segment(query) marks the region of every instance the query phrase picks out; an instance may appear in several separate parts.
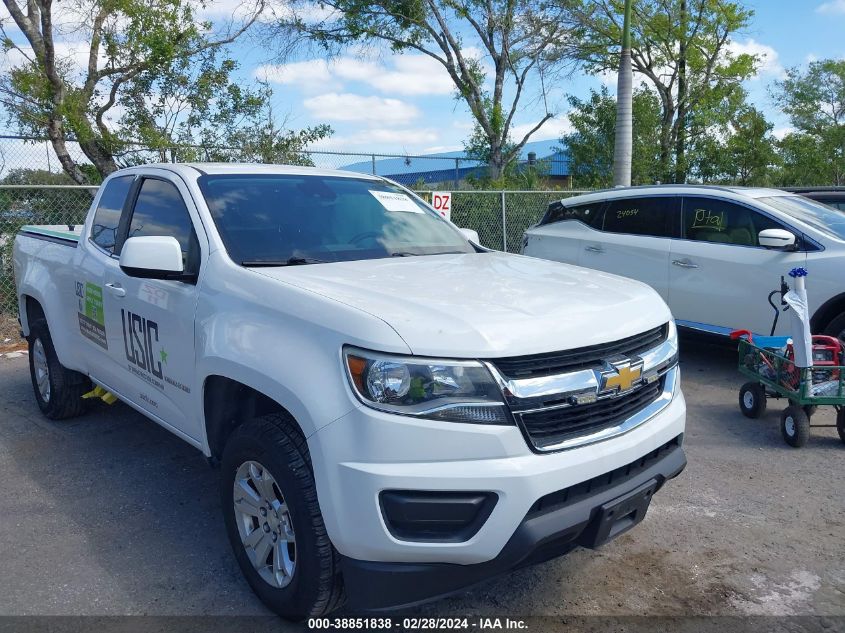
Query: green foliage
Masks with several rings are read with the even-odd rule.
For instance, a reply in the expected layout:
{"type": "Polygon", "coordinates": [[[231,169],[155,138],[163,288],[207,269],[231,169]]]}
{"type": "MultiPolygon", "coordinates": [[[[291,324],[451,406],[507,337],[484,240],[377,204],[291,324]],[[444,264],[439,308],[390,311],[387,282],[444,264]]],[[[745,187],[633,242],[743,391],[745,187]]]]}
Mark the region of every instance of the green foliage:
{"type": "MultiPolygon", "coordinates": [[[[615,138],[616,110],[616,99],[609,94],[607,87],[602,87],[600,93],[592,89],[589,98],[584,100],[574,97],[569,97],[570,110],[569,119],[574,131],[561,137],[561,144],[569,151],[570,165],[574,187],[594,188],[611,187],[615,138]]],[[[633,97],[633,133],[632,184],[651,184],[660,179],[659,159],[660,155],[660,104],[656,95],[648,89],[640,88],[635,91],[633,97]]]]}
{"type": "Polygon", "coordinates": [[[778,104],[789,117],[797,132],[786,137],[780,145],[784,154],[784,182],[800,180],[809,184],[845,184],[845,60],[826,59],[810,63],[806,71],[796,68],[788,70],[785,80],[776,82],[773,94],[778,104]]]}
{"type": "MultiPolygon", "coordinates": [[[[688,137],[695,133],[694,126],[709,128],[713,122],[704,120],[708,113],[714,113],[741,88],[741,82],[753,75],[760,60],[750,54],[733,54],[727,46],[732,36],[748,26],[753,13],[740,2],[728,0],[638,0],[634,3],[631,27],[633,70],[651,84],[660,99],[661,107],[660,135],[662,180],[667,182],[685,178],[688,165],[684,156],[688,137]]],[[[579,15],[579,42],[576,53],[592,73],[618,69],[623,19],[623,0],[585,0],[579,15]]]]}
{"type": "MultiPolygon", "coordinates": [[[[561,62],[560,45],[569,40],[566,15],[577,0],[550,2],[543,0],[523,0],[488,2],[484,0],[394,0],[375,3],[358,0],[328,0],[319,4],[332,10],[335,16],[332,20],[316,21],[296,16],[282,27],[293,26],[319,44],[330,50],[363,42],[384,45],[396,53],[411,52],[425,55],[441,64],[452,80],[457,98],[464,102],[477,124],[468,144],[474,155],[483,156],[490,168],[489,180],[498,180],[529,138],[532,131],[517,139],[510,139],[513,119],[525,97],[543,95],[542,81],[537,82],[535,77],[541,70],[547,78],[561,62]]],[[[540,122],[552,118],[548,112],[540,122]]]]}

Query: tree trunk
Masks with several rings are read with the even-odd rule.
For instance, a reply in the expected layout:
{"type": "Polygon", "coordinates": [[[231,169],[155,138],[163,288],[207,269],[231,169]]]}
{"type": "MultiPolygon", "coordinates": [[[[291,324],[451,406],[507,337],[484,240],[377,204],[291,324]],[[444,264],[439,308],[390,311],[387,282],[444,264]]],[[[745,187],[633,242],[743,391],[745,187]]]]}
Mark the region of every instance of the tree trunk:
{"type": "Polygon", "coordinates": [[[632,147],[633,139],[632,114],[632,84],[631,53],[630,49],[624,49],[622,53],[618,78],[617,93],[617,108],[614,151],[613,176],[613,186],[631,186],[632,147]]]}
{"type": "Polygon", "coordinates": [[[80,148],[85,155],[91,162],[97,170],[100,175],[104,178],[119,169],[111,153],[106,150],[99,139],[91,139],[93,140],[79,141],[80,148]]]}
{"type": "Polygon", "coordinates": [[[633,140],[632,119],[632,75],[630,29],[631,0],[626,0],[625,10],[622,47],[617,85],[617,107],[614,152],[613,177],[613,186],[631,186],[632,144],[633,140]]]}
{"type": "Polygon", "coordinates": [[[63,128],[60,121],[53,119],[48,122],[47,132],[52,146],[64,171],[78,184],[88,184],[88,179],[70,155],[67,149],[63,128]]]}
{"type": "Polygon", "coordinates": [[[671,152],[672,138],[672,123],[673,113],[671,112],[664,112],[661,125],[660,146],[660,173],[664,183],[672,182],[673,172],[671,162],[672,150],[671,152]]]}
{"type": "Polygon", "coordinates": [[[504,172],[504,158],[501,145],[497,144],[491,144],[488,166],[488,177],[492,182],[501,178],[504,172]]]}
{"type": "Polygon", "coordinates": [[[675,183],[686,183],[687,175],[687,168],[685,159],[687,103],[687,0],[680,0],[680,28],[678,70],[678,98],[677,131],[675,153],[675,183]]]}

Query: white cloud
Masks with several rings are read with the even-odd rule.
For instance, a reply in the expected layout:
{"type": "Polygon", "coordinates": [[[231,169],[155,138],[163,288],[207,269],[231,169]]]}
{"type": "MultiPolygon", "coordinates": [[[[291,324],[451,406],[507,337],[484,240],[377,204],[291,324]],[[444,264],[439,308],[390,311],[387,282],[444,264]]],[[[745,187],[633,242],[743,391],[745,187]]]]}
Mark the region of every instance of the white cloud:
{"type": "Polygon", "coordinates": [[[787,126],[789,127],[784,127],[774,128],[772,131],[772,135],[779,140],[781,140],[786,136],[791,133],[795,132],[795,128],[787,126]]]}
{"type": "Polygon", "coordinates": [[[816,12],[824,14],[845,14],[845,0],[831,0],[823,3],[816,8],[816,12]]]}
{"type": "Polygon", "coordinates": [[[420,111],[416,107],[397,99],[358,95],[349,93],[336,93],[332,92],[305,99],[302,103],[314,118],[323,121],[365,121],[376,122],[386,125],[407,123],[420,115],[420,111]]]}
{"type": "MultiPolygon", "coordinates": [[[[563,115],[546,121],[540,129],[533,133],[528,142],[546,139],[556,139],[573,130],[567,116],[563,115]]],[[[510,133],[513,140],[519,142],[527,132],[529,132],[538,122],[534,122],[516,125],[512,127],[510,133]]]]}
{"type": "Polygon", "coordinates": [[[329,138],[320,140],[312,145],[312,149],[344,151],[356,150],[371,151],[376,143],[381,143],[385,147],[389,147],[391,152],[398,153],[408,152],[413,153],[428,152],[424,148],[439,140],[438,131],[430,128],[387,128],[375,127],[350,134],[333,136],[329,138]]]}
{"type": "Polygon", "coordinates": [[[784,68],[779,61],[779,54],[773,47],[758,42],[753,39],[749,39],[744,42],[732,41],[728,43],[728,50],[735,55],[747,54],[757,56],[760,61],[757,76],[763,75],[782,76],[784,72],[784,68]]]}
{"type": "Polygon", "coordinates": [[[308,88],[321,87],[325,88],[326,83],[331,81],[332,77],[328,63],[324,60],[319,59],[285,64],[268,64],[259,66],[254,72],[254,76],[260,80],[287,85],[298,85],[308,88]]]}
{"type": "Polygon", "coordinates": [[[435,60],[425,55],[406,54],[393,56],[387,66],[367,59],[346,56],[328,62],[322,59],[273,65],[260,66],[254,73],[256,77],[277,83],[298,85],[306,89],[312,89],[318,85],[324,87],[327,82],[333,81],[335,87],[339,87],[344,81],[364,83],[388,95],[449,95],[454,89],[452,81],[443,67],[435,60]]]}

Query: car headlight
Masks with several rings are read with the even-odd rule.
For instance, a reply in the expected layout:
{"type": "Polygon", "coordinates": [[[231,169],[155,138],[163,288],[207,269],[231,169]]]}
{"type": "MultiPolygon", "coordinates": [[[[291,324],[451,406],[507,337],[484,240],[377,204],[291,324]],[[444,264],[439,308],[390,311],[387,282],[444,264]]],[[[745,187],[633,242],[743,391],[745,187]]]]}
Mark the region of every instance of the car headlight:
{"type": "Polygon", "coordinates": [[[353,388],[360,400],[366,405],[382,411],[430,419],[456,422],[490,424],[513,424],[501,396],[501,391],[486,368],[478,361],[459,361],[435,359],[423,359],[372,352],[351,347],[344,349],[345,365],[353,388]]]}

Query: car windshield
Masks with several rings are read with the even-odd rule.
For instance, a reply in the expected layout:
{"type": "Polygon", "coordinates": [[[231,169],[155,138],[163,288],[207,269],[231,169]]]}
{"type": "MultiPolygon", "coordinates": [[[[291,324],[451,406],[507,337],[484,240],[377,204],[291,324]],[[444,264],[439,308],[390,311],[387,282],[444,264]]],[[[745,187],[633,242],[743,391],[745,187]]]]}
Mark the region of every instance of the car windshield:
{"type": "Polygon", "coordinates": [[[795,195],[791,196],[781,196],[762,197],[758,200],[832,237],[845,240],[845,214],[828,206],[801,196],[795,195]]]}
{"type": "Polygon", "coordinates": [[[467,240],[450,223],[402,189],[387,182],[360,178],[307,175],[226,175],[204,175],[199,180],[199,185],[230,256],[241,265],[293,265],[405,256],[476,252],[467,240]]]}

